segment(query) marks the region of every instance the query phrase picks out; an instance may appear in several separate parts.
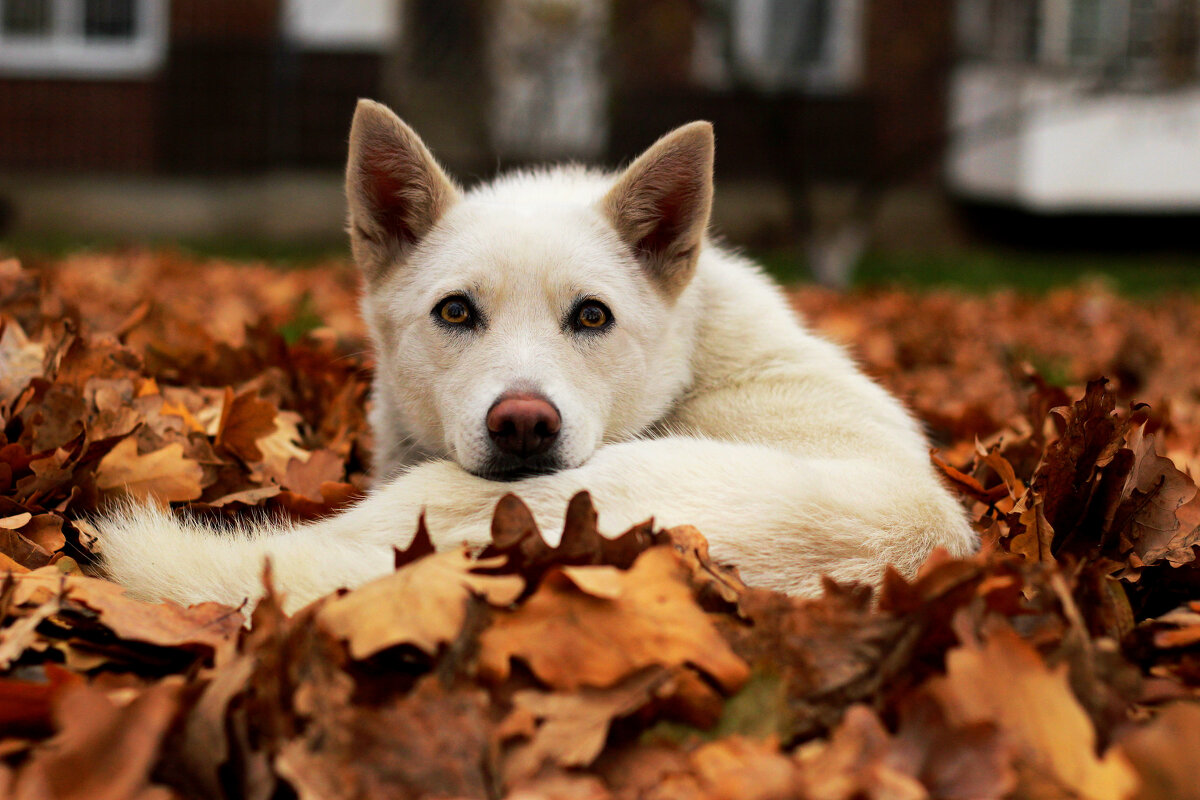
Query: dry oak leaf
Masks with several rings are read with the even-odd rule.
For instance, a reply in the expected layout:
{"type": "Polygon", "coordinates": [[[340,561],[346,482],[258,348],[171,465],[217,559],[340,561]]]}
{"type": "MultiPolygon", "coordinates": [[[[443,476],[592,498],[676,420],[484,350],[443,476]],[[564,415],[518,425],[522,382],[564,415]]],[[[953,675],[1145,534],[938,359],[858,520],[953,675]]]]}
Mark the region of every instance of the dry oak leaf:
{"type": "Polygon", "coordinates": [[[1162,797],[1177,800],[1200,800],[1200,782],[1197,778],[1194,755],[1200,752],[1200,706],[1181,702],[1168,707],[1148,725],[1134,731],[1119,742],[1118,747],[1137,769],[1143,785],[1137,795],[1138,800],[1157,800],[1162,797]]]}
{"type": "Polygon", "coordinates": [[[20,531],[22,536],[47,551],[52,553],[62,549],[66,543],[66,537],[62,530],[63,518],[55,514],[36,514],[20,531]]]}
{"type": "Polygon", "coordinates": [[[919,781],[890,762],[891,739],[881,722],[867,706],[855,705],[850,707],[828,741],[815,741],[797,750],[796,757],[802,768],[804,796],[810,800],[925,800],[929,795],[919,781]]]}
{"type": "Polygon", "coordinates": [[[328,703],[325,713],[306,722],[304,735],[283,744],[274,762],[275,771],[291,785],[300,800],[361,800],[365,798],[481,798],[491,796],[488,789],[490,729],[487,694],[480,689],[448,690],[433,676],[424,676],[410,693],[371,705],[328,703]]]}
{"type": "Polygon", "coordinates": [[[521,658],[544,683],[558,689],[611,686],[640,669],[655,665],[672,667],[689,664],[710,675],[725,692],[737,691],[749,677],[748,665],[734,653],[696,602],[680,557],[671,547],[655,547],[643,553],[627,572],[614,572],[608,567],[574,567],[570,577],[552,568],[535,593],[517,609],[497,613],[494,623],[481,634],[479,662],[481,671],[498,682],[508,677],[511,658],[521,658]],[[605,595],[610,594],[614,579],[618,582],[619,595],[597,597],[578,587],[579,576],[592,568],[604,570],[605,595]]]}
{"type": "Polygon", "coordinates": [[[285,478],[283,485],[287,490],[315,502],[322,502],[323,498],[322,487],[328,483],[340,483],[345,475],[345,460],[329,449],[319,449],[311,453],[306,460],[293,457],[287,463],[285,478]]]}
{"type": "Polygon", "coordinates": [[[899,710],[899,727],[890,747],[887,759],[888,765],[920,780],[931,796],[940,800],[996,800],[1010,796],[1016,784],[1016,775],[1012,767],[1012,750],[999,730],[991,722],[959,727],[948,724],[944,712],[935,699],[926,693],[919,691],[906,699],[899,710]]]}
{"type": "MultiPolygon", "coordinates": [[[[793,761],[779,752],[776,742],[750,739],[734,735],[706,744],[691,754],[690,761],[703,789],[703,797],[707,800],[772,800],[801,797],[800,773],[793,761]]],[[[889,796],[887,800],[902,800],[902,796],[889,796]]]]}
{"type": "Polygon", "coordinates": [[[45,355],[45,345],[30,340],[20,326],[13,320],[0,317],[0,403],[5,402],[8,398],[13,397],[34,378],[42,374],[45,355]]]}
{"type": "Polygon", "coordinates": [[[513,710],[501,727],[518,728],[529,721],[536,727],[522,741],[512,746],[505,759],[503,769],[505,785],[511,786],[533,777],[547,760],[563,767],[585,767],[591,764],[604,748],[612,720],[635,712],[653,699],[655,691],[670,681],[669,671],[659,668],[651,668],[635,674],[615,686],[605,689],[586,687],[578,691],[549,693],[531,689],[516,692],[512,697],[513,710]]]}
{"type": "Polygon", "coordinates": [[[263,454],[257,444],[258,440],[276,432],[276,407],[269,402],[259,399],[253,390],[235,396],[231,387],[226,389],[216,436],[216,445],[245,462],[262,462],[263,454]]]}
{"type": "Polygon", "coordinates": [[[56,736],[34,751],[31,758],[17,774],[12,800],[166,800],[177,796],[172,790],[151,784],[151,772],[157,761],[162,742],[178,710],[183,677],[171,677],[142,692],[130,704],[116,705],[102,690],[83,684],[68,685],[55,699],[55,718],[60,731],[56,736]]]}
{"type": "Polygon", "coordinates": [[[524,579],[510,575],[481,575],[473,572],[473,568],[496,566],[502,559],[474,559],[464,550],[450,550],[423,557],[325,604],[317,614],[317,622],[336,637],[347,641],[351,658],[362,660],[395,645],[408,644],[434,655],[439,646],[452,641],[459,635],[467,614],[467,605],[472,595],[479,595],[492,605],[503,606],[514,602],[524,589],[524,579]]]}
{"type": "Polygon", "coordinates": [[[700,531],[690,525],[682,525],[665,530],[656,535],[657,540],[668,542],[674,546],[691,573],[693,583],[702,601],[709,598],[727,603],[736,603],[745,593],[747,588],[740,578],[736,568],[714,562],[710,555],[707,541],[700,531]]]}
{"type": "Polygon", "coordinates": [[[1130,433],[1128,446],[1134,453],[1134,463],[1123,492],[1125,499],[1116,516],[1127,524],[1125,536],[1143,563],[1149,565],[1165,558],[1174,566],[1195,560],[1193,545],[1200,543],[1200,528],[1182,527],[1176,512],[1196,496],[1197,488],[1190,477],[1178,469],[1170,459],[1156,453],[1153,435],[1145,435],[1143,425],[1130,433]]]}
{"type": "Polygon", "coordinates": [[[1091,800],[1121,800],[1130,796],[1137,786],[1137,778],[1125,756],[1113,749],[1102,758],[1096,757],[1096,735],[1091,721],[1071,690],[1065,664],[1052,668],[1046,665],[1035,649],[1009,628],[1002,627],[993,631],[982,645],[964,634],[965,644],[947,653],[946,675],[927,684],[953,726],[966,726],[978,723],[992,723],[999,728],[1018,753],[1018,773],[1025,793],[1050,786],[1061,787],[1071,796],[1091,800]]]}
{"type": "Polygon", "coordinates": [[[491,527],[492,543],[480,554],[485,557],[503,555],[505,559],[499,572],[520,574],[534,587],[544,573],[554,567],[604,564],[613,568],[628,569],[642,552],[657,543],[649,522],[635,525],[617,538],[606,537],[598,530],[598,515],[587,491],[579,491],[568,502],[562,533],[557,545],[550,545],[542,535],[529,509],[521,499],[510,493],[500,498],[494,511],[491,527]]]}
{"type": "Polygon", "coordinates": [[[98,613],[98,623],[107,628],[119,639],[194,651],[219,653],[231,646],[242,625],[243,617],[236,609],[216,603],[203,603],[185,608],[172,602],[150,603],[130,597],[122,586],[106,580],[78,575],[64,575],[56,564],[15,577],[16,583],[13,599],[15,604],[41,603],[60,595],[64,600],[78,603],[98,613]]]}
{"type": "Polygon", "coordinates": [[[1055,532],[1045,517],[1043,500],[1032,488],[1024,494],[1008,517],[1010,528],[1021,531],[1012,536],[1008,543],[1009,552],[1018,554],[1035,563],[1055,563],[1052,548],[1055,532]]]}
{"type": "Polygon", "coordinates": [[[0,518],[0,529],[17,530],[25,526],[32,519],[33,515],[28,512],[18,514],[0,518]]]}
{"type": "Polygon", "coordinates": [[[146,502],[156,499],[162,502],[197,500],[202,494],[203,470],[199,463],[184,457],[183,444],[174,443],[150,453],[140,456],[135,438],[127,438],[119,443],[100,461],[96,474],[96,486],[104,491],[122,493],[139,502],[146,502]]]}

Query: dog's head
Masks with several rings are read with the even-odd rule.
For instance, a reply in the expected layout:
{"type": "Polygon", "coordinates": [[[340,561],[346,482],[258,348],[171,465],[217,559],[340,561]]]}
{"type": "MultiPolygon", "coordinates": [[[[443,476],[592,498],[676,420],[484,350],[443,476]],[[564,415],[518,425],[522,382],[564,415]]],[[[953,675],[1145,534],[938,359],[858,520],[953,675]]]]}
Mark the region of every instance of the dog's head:
{"type": "MultiPolygon", "coordinates": [[[[501,479],[580,466],[601,443],[636,436],[661,417],[690,380],[689,364],[696,321],[687,287],[694,273],[711,206],[713,138],[709,123],[692,123],[669,133],[615,178],[575,168],[512,175],[464,194],[446,175],[416,134],[386,107],[366,100],[359,102],[351,132],[347,179],[350,241],[365,282],[364,313],[376,343],[378,365],[375,388],[377,435],[410,438],[412,447],[427,454],[449,457],[474,474],[501,479]]],[[[381,453],[399,449],[399,442],[380,441],[381,453]]]]}

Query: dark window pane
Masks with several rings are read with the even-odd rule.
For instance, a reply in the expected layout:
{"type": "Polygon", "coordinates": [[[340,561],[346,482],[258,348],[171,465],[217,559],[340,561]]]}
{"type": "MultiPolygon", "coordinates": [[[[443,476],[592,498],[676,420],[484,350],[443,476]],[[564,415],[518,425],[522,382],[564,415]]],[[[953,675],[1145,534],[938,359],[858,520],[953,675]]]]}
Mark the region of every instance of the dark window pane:
{"type": "Polygon", "coordinates": [[[84,29],[85,37],[90,38],[98,37],[113,38],[132,38],[135,33],[135,0],[85,0],[84,29]]]}
{"type": "Polygon", "coordinates": [[[6,0],[3,4],[3,13],[0,23],[5,34],[24,35],[46,35],[50,33],[52,24],[51,9],[51,0],[6,0]]]}

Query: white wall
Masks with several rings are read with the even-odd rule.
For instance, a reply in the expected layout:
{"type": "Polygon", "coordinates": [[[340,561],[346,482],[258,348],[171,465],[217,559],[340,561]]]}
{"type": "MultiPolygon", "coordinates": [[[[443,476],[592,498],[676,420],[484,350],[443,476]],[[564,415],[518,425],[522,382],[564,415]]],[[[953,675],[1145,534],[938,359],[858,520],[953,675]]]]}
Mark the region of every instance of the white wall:
{"type": "Polygon", "coordinates": [[[952,80],[951,123],[955,135],[947,156],[947,179],[953,191],[968,198],[1006,202],[1033,210],[1056,211],[1169,212],[1200,212],[1200,87],[1170,92],[1087,92],[1077,78],[1039,73],[1026,67],[974,64],[958,68],[952,80]]]}

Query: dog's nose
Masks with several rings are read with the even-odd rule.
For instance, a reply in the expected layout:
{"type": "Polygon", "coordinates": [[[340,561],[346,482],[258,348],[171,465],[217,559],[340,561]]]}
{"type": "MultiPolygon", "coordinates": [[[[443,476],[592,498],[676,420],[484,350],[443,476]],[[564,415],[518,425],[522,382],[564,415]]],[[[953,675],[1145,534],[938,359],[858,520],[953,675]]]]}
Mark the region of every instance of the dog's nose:
{"type": "Polygon", "coordinates": [[[543,396],[531,393],[506,393],[500,397],[487,414],[486,421],[490,436],[500,450],[505,453],[523,458],[541,454],[550,448],[557,436],[561,426],[561,417],[553,405],[543,396]]]}

